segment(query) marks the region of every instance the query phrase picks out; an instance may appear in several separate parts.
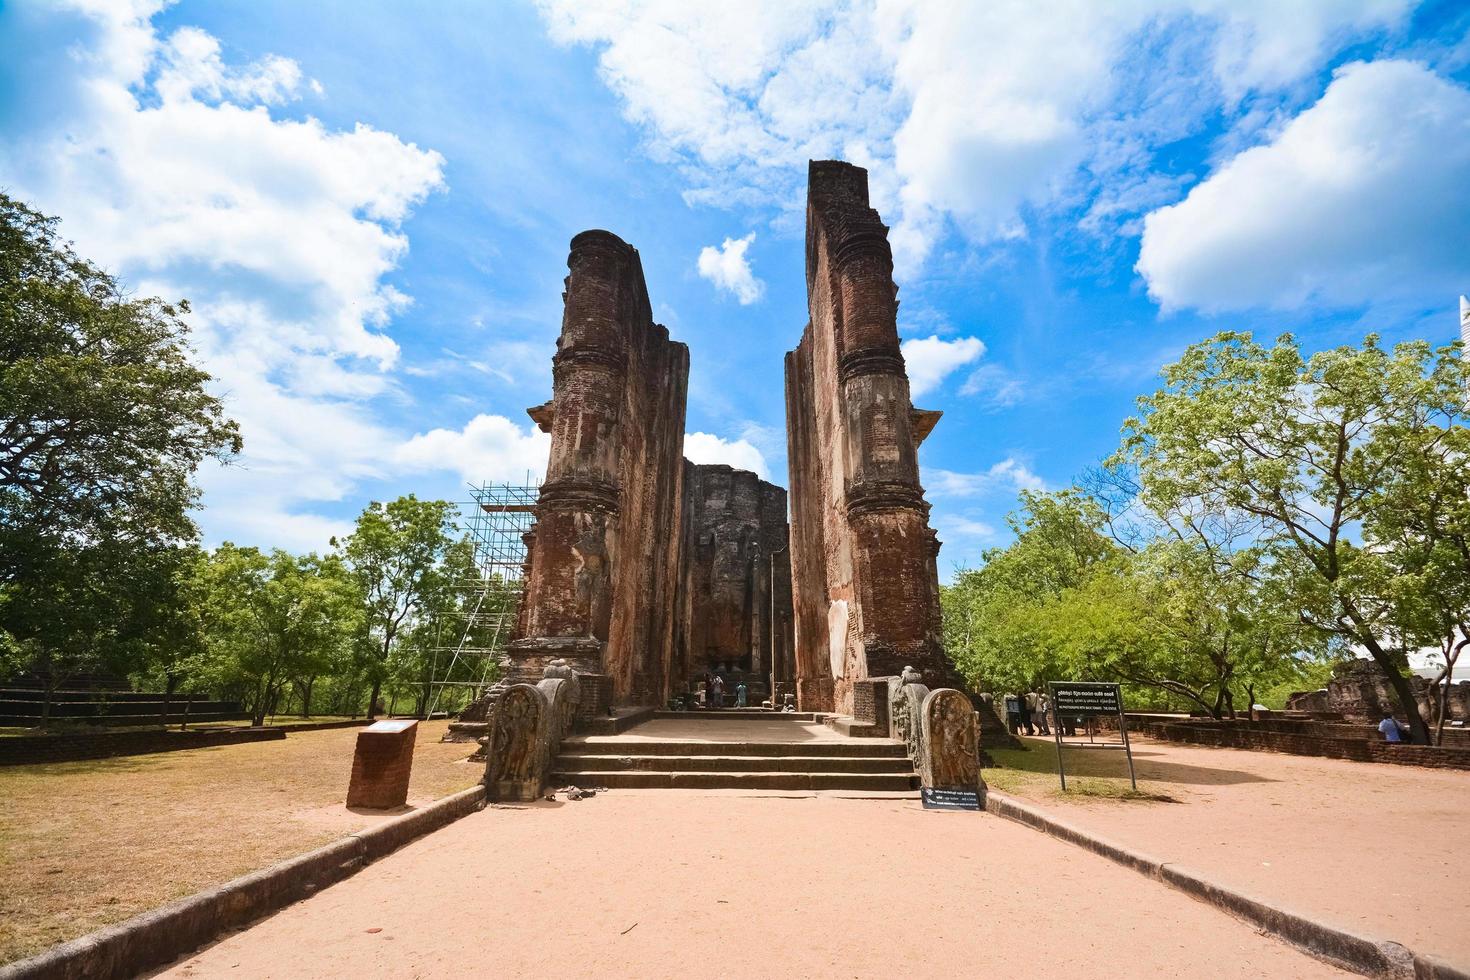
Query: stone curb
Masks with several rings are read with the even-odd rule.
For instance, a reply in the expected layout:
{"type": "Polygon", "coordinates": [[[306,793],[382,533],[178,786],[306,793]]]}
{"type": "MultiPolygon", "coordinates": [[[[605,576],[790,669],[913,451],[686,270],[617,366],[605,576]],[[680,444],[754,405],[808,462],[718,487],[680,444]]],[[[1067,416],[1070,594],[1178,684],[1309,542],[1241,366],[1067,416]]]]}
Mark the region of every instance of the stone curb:
{"type": "Polygon", "coordinates": [[[986,811],[1076,845],[1191,895],[1303,950],[1365,976],[1410,980],[1470,980],[1470,972],[1435,956],[1416,953],[1397,942],[1363,936],[1277,906],[1218,883],[1195,871],[1132,850],[993,790],[988,793],[986,811]]]}
{"type": "Polygon", "coordinates": [[[211,942],[224,933],[306,897],[357,872],[361,868],[413,840],[484,807],[484,786],[474,786],[428,805],[411,814],[368,828],[302,854],[54,947],[31,958],[0,966],[0,980],[72,980],[132,977],[168,963],[211,942]]]}

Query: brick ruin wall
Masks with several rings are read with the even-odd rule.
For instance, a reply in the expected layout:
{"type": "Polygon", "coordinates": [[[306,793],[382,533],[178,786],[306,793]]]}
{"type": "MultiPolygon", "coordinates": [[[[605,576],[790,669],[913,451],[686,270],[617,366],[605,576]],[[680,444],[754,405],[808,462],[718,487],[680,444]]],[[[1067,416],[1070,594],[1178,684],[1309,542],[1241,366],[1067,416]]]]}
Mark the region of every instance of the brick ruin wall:
{"type": "Polygon", "coordinates": [[[746,680],[753,706],[770,694],[770,683],[790,682],[792,674],[792,624],[786,491],[749,472],[721,464],[699,465],[684,462],[682,577],[672,677],[689,682],[701,681],[709,670],[720,670],[731,692],[737,680],[746,680]]]}
{"type": "MultiPolygon", "coordinates": [[[[1404,720],[1397,698],[1382,668],[1374,661],[1361,658],[1337,664],[1326,688],[1318,691],[1292,693],[1287,700],[1287,709],[1323,713],[1334,713],[1352,721],[1377,723],[1386,711],[1391,711],[1404,720]]],[[[1421,677],[1411,675],[1409,682],[1422,716],[1430,725],[1438,721],[1438,693],[1430,682],[1421,677]]],[[[1450,685],[1446,706],[1446,721],[1470,723],[1470,682],[1463,681],[1450,685]]]]}
{"type": "Polygon", "coordinates": [[[917,447],[939,416],[913,408],[896,326],[897,302],[887,230],[868,202],[866,170],[840,162],[819,160],[810,164],[806,243],[809,322],[796,349],[786,356],[787,431],[793,530],[791,563],[796,614],[796,688],[802,710],[853,711],[852,684],[859,679],[899,674],[906,664],[919,669],[929,687],[965,687],[943,650],[937,568],[938,540],[930,527],[917,464],[917,447]]]}
{"type": "Polygon", "coordinates": [[[553,399],[528,411],[537,424],[552,435],[550,458],[527,545],[526,591],[516,635],[508,647],[510,681],[535,681],[549,661],[563,657],[581,672],[609,675],[616,703],[660,704],[669,694],[679,572],[680,520],[684,470],[682,451],[689,359],[687,346],[670,340],[667,330],[654,322],[638,251],[607,231],[588,231],[572,239],[561,333],[553,363],[553,399]]]}

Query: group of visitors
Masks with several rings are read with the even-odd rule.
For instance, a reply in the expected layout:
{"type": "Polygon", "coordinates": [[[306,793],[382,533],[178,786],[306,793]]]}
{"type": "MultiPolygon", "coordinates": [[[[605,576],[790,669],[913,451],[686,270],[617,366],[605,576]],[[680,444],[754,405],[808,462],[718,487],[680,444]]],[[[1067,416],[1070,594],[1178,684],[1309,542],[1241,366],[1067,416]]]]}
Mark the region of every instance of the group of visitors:
{"type": "MultiPolygon", "coordinates": [[[[706,675],[705,690],[705,708],[725,708],[725,690],[726,684],[723,678],[716,672],[711,672],[706,675]]],[[[748,688],[742,679],[737,683],[734,693],[734,708],[745,708],[748,704],[748,688]]]]}
{"type": "Polygon", "coordinates": [[[1004,699],[1007,718],[1007,727],[1012,734],[1019,735],[1023,732],[1028,735],[1051,735],[1049,718],[1052,708],[1049,696],[1040,690],[1024,694],[1007,694],[1004,699]]]}

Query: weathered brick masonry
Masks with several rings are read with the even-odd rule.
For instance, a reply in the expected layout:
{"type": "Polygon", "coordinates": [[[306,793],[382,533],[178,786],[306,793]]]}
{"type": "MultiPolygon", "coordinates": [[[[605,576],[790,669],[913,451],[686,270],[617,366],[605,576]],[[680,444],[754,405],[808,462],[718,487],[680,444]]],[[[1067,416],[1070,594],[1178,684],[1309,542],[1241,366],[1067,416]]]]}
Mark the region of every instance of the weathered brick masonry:
{"type": "Polygon", "coordinates": [[[886,227],[868,203],[867,171],[835,160],[810,164],[806,248],[809,321],[797,348],[786,356],[787,433],[792,507],[792,569],[796,630],[796,685],[801,709],[853,712],[852,684],[859,679],[899,674],[905,665],[917,667],[930,687],[965,686],[943,651],[937,569],[938,541],[927,520],[928,509],[919,480],[916,451],[940,414],[913,408],[896,326],[897,301],[886,227]]]}
{"type": "Polygon", "coordinates": [[[552,435],[551,453],[528,545],[527,590],[517,637],[510,646],[511,680],[535,681],[549,661],[563,657],[580,672],[610,675],[615,699],[621,703],[658,703],[669,696],[677,588],[683,468],[682,452],[689,359],[686,345],[670,340],[666,328],[654,323],[638,251],[606,231],[587,231],[572,239],[562,329],[554,361],[552,401],[529,411],[535,421],[552,435]]]}
{"type": "Polygon", "coordinates": [[[792,624],[786,491],[748,472],[720,464],[697,465],[686,461],[684,478],[682,572],[674,677],[698,681],[709,670],[721,670],[731,691],[736,680],[746,680],[753,705],[766,696],[772,676],[778,684],[792,679],[792,624]]]}

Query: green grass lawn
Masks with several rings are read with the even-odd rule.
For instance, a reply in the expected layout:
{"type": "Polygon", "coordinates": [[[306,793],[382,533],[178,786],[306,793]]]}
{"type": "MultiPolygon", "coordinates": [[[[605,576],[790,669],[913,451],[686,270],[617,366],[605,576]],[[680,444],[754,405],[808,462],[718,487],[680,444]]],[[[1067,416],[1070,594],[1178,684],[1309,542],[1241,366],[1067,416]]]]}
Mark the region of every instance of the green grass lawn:
{"type": "Polygon", "coordinates": [[[982,776],[990,787],[1011,795],[1036,800],[1085,798],[1133,802],[1174,802],[1173,798],[1159,784],[1140,779],[1136,791],[1131,787],[1125,753],[1120,749],[1104,749],[1064,747],[1063,754],[1067,775],[1067,792],[1062,792],[1058,775],[1057,751],[1054,739],[1043,737],[1030,738],[1022,736],[1026,749],[987,749],[997,766],[983,770],[982,776]]]}

